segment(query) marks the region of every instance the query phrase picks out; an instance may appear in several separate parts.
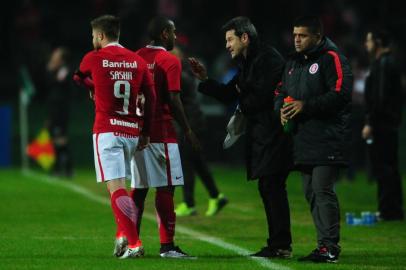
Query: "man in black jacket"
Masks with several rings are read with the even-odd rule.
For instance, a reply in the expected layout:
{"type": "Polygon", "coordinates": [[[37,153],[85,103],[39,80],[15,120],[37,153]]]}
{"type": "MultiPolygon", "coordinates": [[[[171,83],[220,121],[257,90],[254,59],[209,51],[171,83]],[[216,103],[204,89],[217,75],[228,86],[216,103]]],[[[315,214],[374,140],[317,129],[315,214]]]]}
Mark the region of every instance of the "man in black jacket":
{"type": "Polygon", "coordinates": [[[64,47],[58,47],[53,50],[47,66],[47,73],[49,90],[48,101],[48,118],[46,123],[51,135],[56,154],[56,161],[52,173],[56,176],[71,178],[73,173],[72,157],[69,148],[68,124],[72,90],[70,61],[70,52],[68,48],[64,47]]]}
{"type": "Polygon", "coordinates": [[[280,108],[282,125],[286,125],[288,121],[293,121],[294,127],[292,131],[294,142],[294,161],[296,168],[300,170],[302,176],[305,196],[310,205],[311,212],[317,231],[318,247],[309,255],[298,259],[319,262],[337,262],[340,251],[339,243],[340,217],[338,200],[334,188],[334,184],[338,177],[339,167],[347,165],[349,135],[349,126],[350,106],[352,83],[352,73],[348,61],[338,50],[332,41],[323,36],[321,23],[317,17],[306,16],[297,19],[293,25],[293,33],[296,51],[287,62],[283,76],[279,94],[276,99],[276,109],[280,108]],[[286,102],[282,107],[282,100],[287,97],[291,97],[294,101],[286,102]]]}
{"type": "Polygon", "coordinates": [[[239,69],[236,75],[226,84],[221,84],[214,80],[208,78],[205,67],[194,58],[189,58],[193,73],[201,80],[199,91],[213,97],[226,104],[233,104],[237,99],[242,112],[247,119],[246,134],[246,158],[247,176],[248,180],[259,179],[258,186],[265,210],[267,219],[269,238],[266,246],[256,253],[251,255],[262,257],[281,257],[285,258],[291,256],[291,239],[289,207],[286,188],[286,181],[291,164],[291,151],[289,137],[283,133],[277,114],[273,111],[274,90],[280,80],[284,65],[284,59],[274,48],[264,45],[260,45],[255,27],[247,17],[237,17],[227,22],[223,27],[226,40],[226,47],[232,57],[238,64],[239,69]]]}
{"type": "Polygon", "coordinates": [[[365,91],[365,101],[367,114],[364,129],[363,127],[362,136],[368,143],[368,153],[370,157],[372,169],[372,175],[376,178],[378,187],[378,209],[383,220],[404,220],[402,187],[398,164],[398,138],[399,126],[401,122],[401,114],[403,102],[402,97],[401,74],[390,48],[390,36],[385,30],[376,29],[367,33],[365,46],[372,59],[369,76],[367,77],[365,91]]]}

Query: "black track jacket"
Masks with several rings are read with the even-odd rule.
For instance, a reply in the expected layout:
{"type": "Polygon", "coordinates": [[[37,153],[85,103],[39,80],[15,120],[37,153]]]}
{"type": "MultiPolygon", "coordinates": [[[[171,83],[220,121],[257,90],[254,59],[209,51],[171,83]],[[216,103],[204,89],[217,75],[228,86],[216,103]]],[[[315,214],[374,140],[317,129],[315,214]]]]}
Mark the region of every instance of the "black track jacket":
{"type": "Polygon", "coordinates": [[[397,129],[401,122],[401,118],[403,102],[402,95],[401,74],[394,57],[391,52],[383,53],[380,58],[374,61],[371,66],[369,75],[366,80],[365,93],[365,99],[367,115],[366,116],[366,123],[370,125],[375,129],[383,128],[390,129],[397,129]]]}
{"type": "Polygon", "coordinates": [[[238,100],[242,111],[247,120],[246,134],[245,138],[246,142],[246,150],[245,154],[248,179],[255,179],[272,175],[278,173],[283,173],[292,167],[291,144],[290,137],[284,134],[277,114],[274,110],[274,91],[281,78],[285,62],[282,56],[272,47],[267,46],[257,47],[251,44],[248,52],[247,59],[239,59],[239,70],[233,79],[226,84],[221,84],[214,80],[210,79],[199,84],[199,91],[205,94],[213,97],[226,104],[231,104],[238,100]],[[241,92],[237,91],[237,85],[241,92]]]}
{"type": "Polygon", "coordinates": [[[303,111],[294,118],[296,128],[293,132],[294,146],[294,159],[295,165],[347,165],[348,149],[350,138],[350,131],[349,124],[351,95],[353,83],[353,78],[351,69],[347,59],[339,52],[335,44],[325,36],[320,44],[306,52],[307,59],[301,54],[295,53],[286,64],[280,88],[277,94],[275,109],[279,111],[282,105],[284,97],[289,96],[295,99],[304,101],[303,111]]]}

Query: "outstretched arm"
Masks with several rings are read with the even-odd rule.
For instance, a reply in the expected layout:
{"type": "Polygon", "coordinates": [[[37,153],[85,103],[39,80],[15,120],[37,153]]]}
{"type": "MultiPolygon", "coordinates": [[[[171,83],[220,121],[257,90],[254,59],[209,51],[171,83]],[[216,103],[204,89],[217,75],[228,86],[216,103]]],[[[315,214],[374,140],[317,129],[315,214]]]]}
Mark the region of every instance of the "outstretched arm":
{"type": "Polygon", "coordinates": [[[200,143],[196,136],[192,130],[189,123],[184,111],[183,105],[180,96],[180,92],[170,92],[170,104],[171,110],[175,119],[181,127],[183,130],[186,137],[191,144],[193,148],[194,149],[200,151],[201,147],[200,143]]]}

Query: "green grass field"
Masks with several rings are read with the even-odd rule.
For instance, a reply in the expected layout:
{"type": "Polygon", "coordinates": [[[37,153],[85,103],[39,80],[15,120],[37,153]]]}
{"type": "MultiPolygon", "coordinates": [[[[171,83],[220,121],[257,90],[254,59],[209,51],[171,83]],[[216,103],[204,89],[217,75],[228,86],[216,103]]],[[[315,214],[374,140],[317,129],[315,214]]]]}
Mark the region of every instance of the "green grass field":
{"type": "MultiPolygon", "coordinates": [[[[246,182],[243,169],[237,168],[213,167],[220,190],[229,198],[230,202],[219,215],[210,218],[204,217],[207,201],[207,194],[199,182],[196,188],[197,207],[199,212],[198,216],[178,218],[177,224],[176,243],[189,253],[198,257],[196,260],[181,260],[161,259],[158,254],[159,246],[157,227],[154,216],[153,189],[149,194],[146,209],[147,214],[143,221],[141,235],[146,251],[145,258],[130,260],[118,260],[112,256],[115,226],[105,185],[96,184],[93,170],[78,170],[73,181],[53,179],[36,172],[23,175],[19,170],[9,169],[0,170],[0,269],[177,269],[234,269],[406,269],[406,222],[381,222],[373,226],[349,226],[342,222],[341,239],[342,252],[339,264],[328,264],[297,263],[297,258],[310,252],[315,246],[315,233],[310,214],[302,193],[300,178],[293,172],[288,179],[289,197],[292,215],[293,248],[294,254],[293,259],[255,260],[245,256],[248,252],[255,251],[265,245],[266,235],[265,217],[257,190],[256,182],[246,182]]],[[[374,211],[376,207],[376,186],[367,182],[361,174],[354,183],[343,181],[336,186],[340,200],[342,214],[349,211],[357,213],[367,210],[374,211]]],[[[181,202],[181,190],[176,191],[176,201],[181,202]]]]}

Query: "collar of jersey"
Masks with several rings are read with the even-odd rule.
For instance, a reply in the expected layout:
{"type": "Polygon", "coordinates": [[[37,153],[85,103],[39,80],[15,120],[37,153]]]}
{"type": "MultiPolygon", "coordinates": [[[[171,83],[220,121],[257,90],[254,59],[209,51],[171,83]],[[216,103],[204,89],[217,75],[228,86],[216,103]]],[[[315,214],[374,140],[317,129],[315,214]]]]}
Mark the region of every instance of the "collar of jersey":
{"type": "Polygon", "coordinates": [[[160,49],[166,51],[166,49],[164,47],[160,46],[147,45],[146,48],[155,49],[160,49]]]}
{"type": "Polygon", "coordinates": [[[111,46],[117,46],[122,48],[124,46],[121,45],[117,42],[110,42],[112,43],[108,43],[104,48],[111,46]]]}

